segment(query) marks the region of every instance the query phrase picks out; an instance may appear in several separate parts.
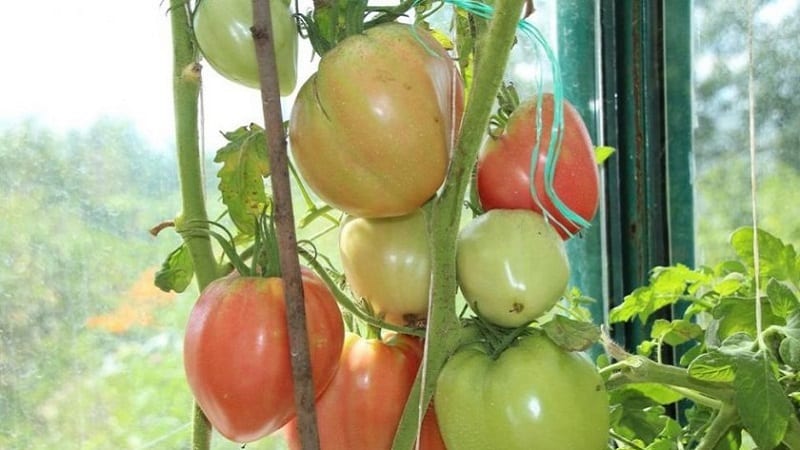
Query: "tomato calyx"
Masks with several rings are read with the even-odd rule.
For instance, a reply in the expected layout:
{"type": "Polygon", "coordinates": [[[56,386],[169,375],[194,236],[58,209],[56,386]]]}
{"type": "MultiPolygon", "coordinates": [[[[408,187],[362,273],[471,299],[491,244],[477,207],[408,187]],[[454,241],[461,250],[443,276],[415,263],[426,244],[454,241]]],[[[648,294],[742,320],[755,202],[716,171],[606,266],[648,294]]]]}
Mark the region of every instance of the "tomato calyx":
{"type": "Polygon", "coordinates": [[[216,240],[229,262],[233,270],[241,276],[258,276],[267,278],[276,277],[281,277],[277,234],[272,216],[264,211],[256,220],[253,246],[240,253],[236,248],[236,239],[230,231],[223,225],[214,221],[193,221],[176,230],[185,237],[210,237],[216,240]],[[245,262],[248,256],[251,261],[249,265],[245,262]]]}
{"type": "Polygon", "coordinates": [[[474,318],[465,319],[466,327],[472,327],[476,331],[475,340],[467,340],[465,344],[470,344],[479,343],[485,348],[486,352],[492,360],[496,360],[505,350],[512,346],[520,337],[530,335],[537,332],[536,328],[531,327],[531,324],[526,324],[513,328],[507,328],[492,324],[479,317],[472,317],[474,318]]]}
{"type": "Polygon", "coordinates": [[[553,314],[552,316],[541,319],[513,328],[502,327],[491,323],[479,317],[473,317],[463,320],[465,329],[470,329],[474,335],[464,340],[464,345],[470,345],[479,344],[484,348],[490,359],[495,360],[507,349],[514,346],[520,338],[537,334],[542,334],[563,350],[569,352],[581,352],[598,343],[605,344],[600,328],[589,319],[574,317],[569,317],[559,314],[553,314]]]}
{"type": "Polygon", "coordinates": [[[315,6],[314,11],[309,15],[299,13],[295,14],[302,36],[308,38],[314,51],[320,56],[325,54],[348,36],[360,34],[367,29],[382,24],[394,21],[398,18],[404,16],[413,7],[417,0],[405,0],[394,6],[372,6],[368,4],[368,0],[352,0],[344,2],[321,2],[315,6]]]}
{"type": "Polygon", "coordinates": [[[498,107],[496,112],[490,118],[488,129],[489,136],[493,139],[499,138],[503,133],[508,123],[511,114],[516,110],[520,103],[519,95],[513,82],[509,82],[503,84],[497,94],[498,107]]]}

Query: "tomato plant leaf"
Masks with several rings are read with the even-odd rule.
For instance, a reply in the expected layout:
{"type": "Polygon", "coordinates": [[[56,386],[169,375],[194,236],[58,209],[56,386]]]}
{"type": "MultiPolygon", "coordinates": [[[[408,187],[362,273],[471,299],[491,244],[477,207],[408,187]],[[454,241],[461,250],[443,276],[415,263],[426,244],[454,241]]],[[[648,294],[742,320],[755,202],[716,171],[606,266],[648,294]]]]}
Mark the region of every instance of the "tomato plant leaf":
{"type": "MultiPolygon", "coordinates": [[[[713,317],[717,320],[717,327],[716,334],[719,339],[723,340],[737,333],[745,333],[751,336],[755,336],[757,332],[755,307],[753,298],[743,297],[728,297],[720,300],[718,304],[713,308],[712,313],[713,317]]],[[[784,321],[773,313],[769,303],[765,300],[761,300],[762,304],[762,323],[764,328],[773,325],[783,324],[784,321]]]]}
{"type": "Polygon", "coordinates": [[[787,318],[798,309],[798,300],[794,292],[785,284],[773,278],[771,278],[767,284],[766,290],[767,298],[773,312],[780,317],[787,318]]]}
{"type": "Polygon", "coordinates": [[[594,149],[595,155],[595,160],[598,165],[602,164],[616,152],[616,150],[614,147],[606,146],[599,146],[594,149]]]}
{"type": "Polygon", "coordinates": [[[674,403],[684,398],[683,395],[668,387],[662,384],[654,383],[636,383],[638,384],[633,384],[628,388],[638,391],[655,402],[662,405],[666,405],[674,403]]]}
{"type": "Polygon", "coordinates": [[[217,151],[214,162],[223,163],[217,175],[220,179],[219,188],[222,196],[222,200],[228,209],[229,214],[237,229],[243,234],[252,236],[255,232],[256,220],[269,204],[264,183],[264,177],[269,176],[270,170],[266,148],[266,141],[263,129],[254,124],[247,127],[241,127],[234,131],[223,134],[229,143],[217,151]]]}
{"type": "Polygon", "coordinates": [[[734,367],[730,356],[717,351],[701,354],[694,359],[688,367],[688,373],[690,377],[700,380],[718,382],[732,382],[734,378],[734,367]]]}
{"type": "Polygon", "coordinates": [[[618,434],[632,440],[640,440],[647,445],[651,443],[660,435],[666,424],[667,418],[664,414],[664,408],[639,391],[628,387],[624,387],[610,392],[611,416],[611,428],[618,434]]]}
{"type": "Polygon", "coordinates": [[[800,370],[800,340],[792,336],[787,336],[780,342],[779,349],[779,354],[783,362],[795,370],[800,370]]]}
{"type": "Polygon", "coordinates": [[[653,268],[649,285],[637,288],[632,293],[625,297],[623,303],[612,309],[609,316],[611,323],[631,320],[630,319],[637,315],[640,321],[645,322],[655,311],[675,303],[696,291],[698,286],[709,281],[712,277],[700,270],[696,271],[679,264],[674,266],[653,268]]]}
{"type": "MultiPolygon", "coordinates": [[[[779,280],[789,280],[796,284],[800,275],[797,267],[798,255],[793,246],[782,241],[773,235],[759,228],[757,232],[759,248],[759,276],[764,277],[773,277],[779,280]]],[[[754,271],[754,263],[755,259],[753,246],[754,230],[750,227],[745,227],[735,230],[731,237],[731,244],[741,259],[747,264],[750,269],[754,271]]]]}
{"type": "Polygon", "coordinates": [[[724,297],[731,296],[737,293],[750,280],[743,273],[737,272],[731,272],[714,282],[713,287],[714,292],[724,297]]]}
{"type": "Polygon", "coordinates": [[[677,346],[702,336],[703,332],[702,328],[696,324],[684,319],[669,321],[662,319],[658,319],[652,324],[651,335],[652,339],[659,339],[672,346],[677,346]]]}
{"type": "Polygon", "coordinates": [[[170,253],[164,261],[161,267],[156,273],[154,279],[154,284],[163,291],[168,292],[173,291],[177,293],[183,292],[190,284],[194,274],[194,265],[188,248],[184,243],[170,253]]]}
{"type": "Polygon", "coordinates": [[[759,448],[775,448],[781,441],[786,431],[788,423],[788,416],[793,413],[793,407],[776,377],[772,360],[762,351],[749,356],[736,358],[736,376],[734,380],[734,397],[741,421],[759,448]]]}
{"type": "Polygon", "coordinates": [[[587,322],[574,320],[560,315],[555,315],[550,321],[542,324],[542,328],[550,339],[559,346],[569,351],[582,351],[587,349],[599,340],[600,336],[600,329],[595,324],[587,322]]]}

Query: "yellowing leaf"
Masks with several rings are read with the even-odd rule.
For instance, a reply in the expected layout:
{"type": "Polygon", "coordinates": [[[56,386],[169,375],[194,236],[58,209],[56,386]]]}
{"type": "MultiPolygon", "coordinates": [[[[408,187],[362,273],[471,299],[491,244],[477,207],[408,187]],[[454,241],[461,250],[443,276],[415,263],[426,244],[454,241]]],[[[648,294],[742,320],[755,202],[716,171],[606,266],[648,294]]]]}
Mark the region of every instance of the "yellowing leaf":
{"type": "Polygon", "coordinates": [[[254,235],[256,218],[266,209],[269,203],[263,179],[268,176],[270,172],[265,136],[263,130],[255,124],[248,127],[242,127],[232,132],[223,134],[230,143],[218,150],[214,162],[223,163],[217,174],[220,179],[219,187],[222,197],[223,203],[227,206],[229,215],[240,233],[247,235],[254,235]]]}

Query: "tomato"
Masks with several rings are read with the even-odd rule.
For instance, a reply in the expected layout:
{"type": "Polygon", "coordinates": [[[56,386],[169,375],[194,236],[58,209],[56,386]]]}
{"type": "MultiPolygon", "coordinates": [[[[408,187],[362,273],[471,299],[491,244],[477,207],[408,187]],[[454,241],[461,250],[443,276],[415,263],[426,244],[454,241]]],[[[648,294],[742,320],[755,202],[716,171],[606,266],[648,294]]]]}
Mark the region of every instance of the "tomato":
{"type": "Polygon", "coordinates": [[[316,194],[331,206],[357,217],[390,217],[409,214],[431,198],[443,182],[463,109],[463,86],[455,65],[441,45],[426,30],[396,23],[390,23],[370,28],[363,34],[347,37],[322,57],[317,72],[300,89],[292,110],[289,131],[292,152],[299,171],[316,194]]]}
{"type": "Polygon", "coordinates": [[[569,266],[563,242],[556,232],[539,214],[526,210],[491,210],[467,223],[458,236],[456,258],[458,282],[464,296],[471,308],[487,321],[505,327],[517,327],[535,319],[554,305],[565,292],[569,277],[569,266]]]}
{"type": "MultiPolygon", "coordinates": [[[[489,139],[482,150],[477,165],[477,185],[480,202],[484,210],[499,209],[528,209],[541,213],[542,209],[534,200],[530,192],[530,170],[532,153],[536,142],[537,99],[534,98],[521,104],[511,115],[504,133],[498,139],[489,139]]],[[[555,163],[553,188],[559,199],[574,212],[588,221],[592,220],[599,206],[599,173],[594,154],[594,149],[587,129],[577,110],[568,102],[563,101],[563,134],[561,151],[555,163]]],[[[540,149],[535,171],[535,189],[537,197],[553,220],[564,226],[553,225],[564,240],[582,229],[576,224],[567,220],[548,196],[545,189],[545,165],[552,132],[554,100],[552,94],[544,94],[541,119],[542,127],[540,149]]]]}
{"type": "Polygon", "coordinates": [[[372,219],[349,217],[341,224],[339,239],[339,249],[345,277],[354,294],[368,302],[376,314],[388,322],[401,325],[414,324],[427,316],[431,267],[426,219],[422,211],[418,210],[408,215],[391,218],[372,219]]]}
{"type": "Polygon", "coordinates": [[[604,383],[593,364],[581,354],[568,352],[557,346],[542,333],[522,337],[495,360],[491,359],[482,344],[468,346],[456,352],[445,364],[439,376],[434,398],[441,432],[448,450],[481,450],[492,449],[515,450],[600,450],[606,448],[609,437],[609,405],[604,383]]]}
{"type": "MultiPolygon", "coordinates": [[[[259,88],[260,84],[254,43],[250,29],[253,23],[251,0],[201,0],[197,6],[193,18],[193,28],[201,53],[213,68],[224,77],[248,87],[259,88]]],[[[288,0],[270,0],[270,7],[280,90],[282,95],[288,95],[292,93],[296,85],[298,35],[296,31],[296,26],[290,10],[288,0]]]]}
{"type": "MultiPolygon", "coordinates": [[[[362,338],[354,334],[347,334],[338,370],[334,379],[318,401],[316,407],[321,450],[390,450],[395,433],[421,361],[423,350],[421,340],[407,335],[395,334],[383,340],[362,338]]],[[[420,445],[421,450],[444,449],[435,414],[430,407],[423,422],[420,445]]],[[[297,450],[301,449],[295,419],[285,429],[290,449],[297,450]]]]}
{"type": "MultiPolygon", "coordinates": [[[[294,416],[295,410],[283,286],[281,278],[247,277],[232,275],[212,282],[201,294],[190,315],[184,342],[184,364],[188,382],[197,402],[215,428],[229,440],[245,443],[261,438],[280,428],[294,416]]],[[[329,290],[310,270],[304,268],[302,276],[314,386],[318,396],[332,379],[336,370],[344,336],[343,324],[338,306],[329,290]]]]}

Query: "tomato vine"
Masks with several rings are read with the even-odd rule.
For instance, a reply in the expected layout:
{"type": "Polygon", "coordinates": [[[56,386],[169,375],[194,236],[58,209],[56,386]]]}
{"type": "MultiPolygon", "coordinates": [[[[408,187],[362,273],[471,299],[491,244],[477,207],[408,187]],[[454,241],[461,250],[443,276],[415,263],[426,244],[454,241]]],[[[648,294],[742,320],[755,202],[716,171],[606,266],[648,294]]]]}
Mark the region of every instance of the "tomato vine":
{"type": "MultiPolygon", "coordinates": [[[[170,5],[171,28],[173,37],[173,82],[176,136],[182,204],[182,214],[176,222],[176,228],[181,229],[182,223],[195,220],[204,221],[208,220],[204,195],[199,142],[198,117],[198,103],[200,88],[200,67],[198,63],[198,52],[195,46],[191,30],[189,3],[184,0],[171,0],[170,5]]],[[[209,236],[192,236],[185,239],[195,271],[198,286],[201,290],[218,277],[217,266],[209,236]]],[[[210,448],[211,426],[200,408],[195,404],[193,411],[192,430],[193,450],[204,450],[210,448]]]]}

